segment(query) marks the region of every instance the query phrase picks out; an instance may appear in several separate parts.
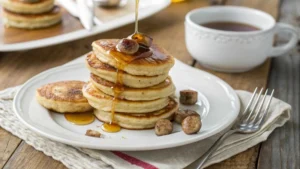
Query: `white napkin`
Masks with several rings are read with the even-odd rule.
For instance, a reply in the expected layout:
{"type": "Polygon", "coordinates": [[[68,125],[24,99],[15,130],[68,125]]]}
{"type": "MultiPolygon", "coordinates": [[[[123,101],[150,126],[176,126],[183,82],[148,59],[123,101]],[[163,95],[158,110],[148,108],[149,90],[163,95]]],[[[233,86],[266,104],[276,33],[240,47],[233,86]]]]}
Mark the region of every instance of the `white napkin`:
{"type": "MultiPolygon", "coordinates": [[[[19,87],[13,87],[0,92],[0,126],[23,140],[28,144],[47,155],[61,162],[70,169],[93,169],[97,168],[106,169],[155,169],[159,168],[164,169],[179,169],[184,168],[195,161],[197,159],[210,147],[221,134],[229,129],[225,129],[217,135],[196,143],[175,148],[151,151],[133,152],[105,151],[77,148],[53,141],[40,136],[29,129],[17,119],[12,109],[12,104],[14,96],[19,87]]],[[[276,128],[284,125],[286,121],[290,119],[291,107],[290,105],[278,99],[274,98],[269,109],[268,119],[260,131],[253,134],[235,134],[229,137],[211,157],[204,166],[208,166],[217,163],[246,150],[255,145],[266,140],[272,131],[276,128]]],[[[252,94],[245,91],[236,91],[241,101],[242,109],[248,102],[252,94]]]]}

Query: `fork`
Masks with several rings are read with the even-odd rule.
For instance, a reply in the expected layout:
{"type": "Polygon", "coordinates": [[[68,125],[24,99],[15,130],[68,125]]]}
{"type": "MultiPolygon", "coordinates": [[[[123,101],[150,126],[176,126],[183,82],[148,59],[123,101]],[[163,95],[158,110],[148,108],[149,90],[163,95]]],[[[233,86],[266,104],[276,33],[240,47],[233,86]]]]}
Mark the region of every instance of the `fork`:
{"type": "Polygon", "coordinates": [[[212,154],[221,144],[226,138],[235,133],[248,134],[253,133],[257,131],[261,128],[264,123],[270,104],[273,97],[274,91],[274,89],[272,90],[271,95],[268,101],[264,110],[263,112],[262,109],[268,92],[267,88],[265,92],[263,97],[262,95],[263,91],[262,87],[257,97],[257,89],[259,88],[256,88],[253,93],[250,100],[243,113],[241,118],[237,121],[232,129],[228,131],[218,139],[208,151],[202,156],[198,159],[199,163],[197,169],[201,169],[202,168],[204,164],[212,154]]]}

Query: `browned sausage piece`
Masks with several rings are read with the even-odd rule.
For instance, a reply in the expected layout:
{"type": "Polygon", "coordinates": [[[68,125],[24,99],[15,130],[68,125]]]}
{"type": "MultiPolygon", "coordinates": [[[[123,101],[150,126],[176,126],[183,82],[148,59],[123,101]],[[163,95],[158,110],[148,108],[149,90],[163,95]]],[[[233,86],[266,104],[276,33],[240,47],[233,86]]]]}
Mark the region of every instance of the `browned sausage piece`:
{"type": "Polygon", "coordinates": [[[200,116],[196,116],[192,115],[193,116],[189,116],[185,118],[182,122],[182,129],[186,134],[191,135],[189,134],[194,134],[198,132],[199,132],[200,129],[202,125],[201,121],[200,116]]]}
{"type": "Polygon", "coordinates": [[[101,135],[101,133],[97,131],[93,130],[89,130],[91,129],[87,130],[85,135],[87,136],[96,137],[100,137],[101,135]]]}
{"type": "Polygon", "coordinates": [[[180,103],[186,105],[194,105],[198,100],[198,92],[191,90],[184,90],[180,91],[180,103]]]}
{"type": "Polygon", "coordinates": [[[157,136],[167,135],[171,133],[172,133],[173,129],[173,125],[171,121],[167,119],[161,119],[157,121],[155,127],[155,132],[157,136]]]}
{"type": "Polygon", "coordinates": [[[137,52],[139,48],[139,44],[134,40],[130,39],[125,39],[125,38],[121,40],[120,40],[117,45],[118,46],[116,46],[119,51],[123,53],[131,55],[137,52]]]}
{"type": "Polygon", "coordinates": [[[148,48],[151,47],[153,40],[154,39],[149,36],[145,34],[139,33],[134,33],[134,34],[127,37],[130,39],[132,39],[136,41],[141,45],[148,48]]]}
{"type": "Polygon", "coordinates": [[[194,115],[199,116],[199,115],[196,111],[190,110],[186,109],[188,110],[183,110],[179,109],[175,112],[174,117],[175,122],[179,123],[180,125],[184,119],[188,116],[194,115]]]}

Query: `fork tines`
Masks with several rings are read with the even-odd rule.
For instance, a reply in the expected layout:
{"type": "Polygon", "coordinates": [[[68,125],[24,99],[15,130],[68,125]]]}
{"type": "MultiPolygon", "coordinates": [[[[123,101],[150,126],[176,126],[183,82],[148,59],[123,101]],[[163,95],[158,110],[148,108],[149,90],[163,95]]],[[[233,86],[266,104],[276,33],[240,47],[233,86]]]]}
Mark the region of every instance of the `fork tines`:
{"type": "Polygon", "coordinates": [[[256,87],[250,100],[248,104],[243,113],[243,117],[242,118],[243,120],[240,126],[253,126],[260,127],[264,121],[268,111],[274,92],[274,88],[272,91],[270,97],[265,105],[265,107],[264,105],[266,98],[266,97],[268,93],[268,89],[265,90],[264,94],[262,94],[264,90],[262,87],[257,95],[257,92],[258,88],[256,87]],[[263,106],[264,108],[264,110],[262,112],[263,106]]]}

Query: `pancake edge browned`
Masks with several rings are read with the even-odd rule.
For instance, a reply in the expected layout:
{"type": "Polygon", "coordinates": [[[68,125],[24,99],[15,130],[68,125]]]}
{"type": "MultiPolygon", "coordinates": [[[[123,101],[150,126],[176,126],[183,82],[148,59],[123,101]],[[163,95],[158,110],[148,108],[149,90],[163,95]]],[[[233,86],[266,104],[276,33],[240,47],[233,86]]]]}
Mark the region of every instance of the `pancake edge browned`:
{"type": "MultiPolygon", "coordinates": [[[[117,70],[109,65],[106,64],[101,62],[94,54],[90,53],[91,54],[88,54],[85,60],[86,67],[94,74],[104,79],[113,83],[116,83],[117,79],[117,70]]],[[[168,74],[164,74],[153,76],[142,76],[132,75],[125,72],[122,72],[123,81],[123,85],[126,86],[134,88],[145,88],[153,86],[158,84],[164,81],[168,76],[168,74]]]]}
{"type": "Polygon", "coordinates": [[[2,7],[10,11],[15,13],[26,14],[37,14],[44,13],[49,11],[53,8],[54,4],[54,0],[42,0],[41,2],[33,3],[27,3],[15,0],[16,1],[6,0],[0,0],[0,5],[1,3],[2,7]]]}
{"type": "Polygon", "coordinates": [[[3,8],[3,13],[4,17],[5,17],[10,20],[15,20],[26,21],[26,20],[30,21],[36,19],[45,19],[43,18],[51,19],[59,17],[61,17],[61,8],[58,6],[54,6],[51,10],[51,11],[45,13],[37,14],[21,14],[9,11],[10,10],[4,9],[3,8]]]}
{"type": "MultiPolygon", "coordinates": [[[[145,66],[154,67],[162,65],[169,63],[173,63],[174,61],[173,57],[164,49],[160,47],[156,44],[154,44],[149,48],[153,48],[153,50],[157,50],[166,56],[166,59],[160,60],[162,59],[157,59],[157,62],[149,62],[145,60],[149,60],[149,58],[151,58],[155,59],[155,57],[153,53],[151,56],[145,58],[137,59],[131,62],[129,65],[145,66]],[[142,62],[144,63],[141,63],[142,62]]],[[[107,52],[115,47],[120,39],[99,39],[101,40],[94,41],[92,44],[95,53],[95,50],[100,50],[98,51],[104,54],[108,57],[112,57],[108,55],[107,52]],[[104,43],[108,45],[105,45],[101,44],[101,42],[107,42],[109,43],[104,43]]],[[[112,64],[111,66],[113,66],[112,64]]],[[[97,57],[97,54],[96,55],[97,57]]]]}
{"type": "MultiPolygon", "coordinates": [[[[176,110],[178,109],[179,105],[174,99],[170,99],[170,102],[168,103],[173,103],[176,105],[172,107],[171,108],[170,105],[168,105],[170,108],[163,113],[158,114],[160,115],[150,115],[147,117],[135,117],[129,114],[120,113],[116,112],[115,116],[121,116],[126,117],[133,118],[137,120],[146,120],[152,117],[153,119],[153,116],[157,117],[161,117],[167,114],[169,114],[165,119],[173,120],[173,117],[176,110]]],[[[154,128],[155,124],[152,125],[154,126],[148,127],[128,127],[129,124],[125,125],[120,122],[114,122],[112,123],[117,124],[121,126],[122,128],[132,130],[141,130],[150,129],[154,128]]],[[[100,111],[98,110],[93,110],[95,111],[95,115],[97,119],[105,123],[107,123],[110,121],[105,121],[105,120],[98,116],[97,117],[96,111],[100,111]]],[[[163,118],[158,118],[156,121],[160,119],[162,119],[163,118]]],[[[155,113],[155,112],[152,112],[152,114],[155,113]]],[[[147,114],[151,114],[151,111],[150,113],[147,114]]],[[[157,112],[159,111],[155,111],[157,112]]],[[[124,123],[123,121],[122,123],[124,123]]]]}
{"type": "MultiPolygon", "coordinates": [[[[101,85],[108,87],[112,87],[116,84],[115,83],[108,81],[92,73],[91,72],[90,77],[94,82],[95,82],[101,85]]],[[[125,85],[123,86],[125,90],[130,91],[139,91],[143,89],[152,90],[158,90],[166,87],[170,85],[160,86],[162,87],[157,87],[155,86],[159,86],[161,83],[153,86],[152,86],[144,88],[136,88],[125,86],[125,85]]],[[[172,83],[173,83],[171,78],[169,75],[166,80],[163,82],[162,83],[163,83],[167,80],[169,80],[171,84],[172,83]]]]}
{"type": "MultiPolygon", "coordinates": [[[[69,97],[66,99],[64,99],[55,95],[52,93],[46,93],[47,89],[51,88],[55,86],[67,85],[72,82],[75,83],[81,83],[77,85],[81,85],[81,89],[82,89],[83,85],[84,87],[85,82],[81,81],[71,80],[73,81],[62,81],[51,83],[44,85],[37,89],[36,94],[39,96],[49,100],[64,102],[84,103],[88,103],[88,100],[82,95],[83,96],[79,99],[76,99],[69,97]]],[[[74,94],[74,96],[76,95],[78,94],[74,94]]],[[[79,91],[83,92],[82,91],[82,90],[79,91]]]]}
{"type": "Polygon", "coordinates": [[[117,39],[103,39],[93,42],[92,47],[93,45],[93,51],[98,59],[102,62],[111,66],[117,69],[120,69],[132,75],[145,76],[154,76],[158,75],[167,74],[174,65],[175,61],[174,57],[169,54],[166,50],[154,44],[152,47],[157,47],[157,50],[153,50],[153,55],[146,57],[142,57],[137,59],[133,59],[133,57],[140,57],[138,56],[126,55],[126,59],[119,59],[121,58],[115,59],[115,56],[111,53],[109,52],[108,48],[113,48],[112,52],[113,51],[116,52],[116,48],[112,46],[117,42],[117,39]],[[103,43],[111,47],[102,47],[97,44],[102,43],[103,43]],[[132,59],[134,60],[128,63],[127,61],[132,59]],[[127,65],[125,66],[121,66],[121,67],[118,65],[127,65]]]}

